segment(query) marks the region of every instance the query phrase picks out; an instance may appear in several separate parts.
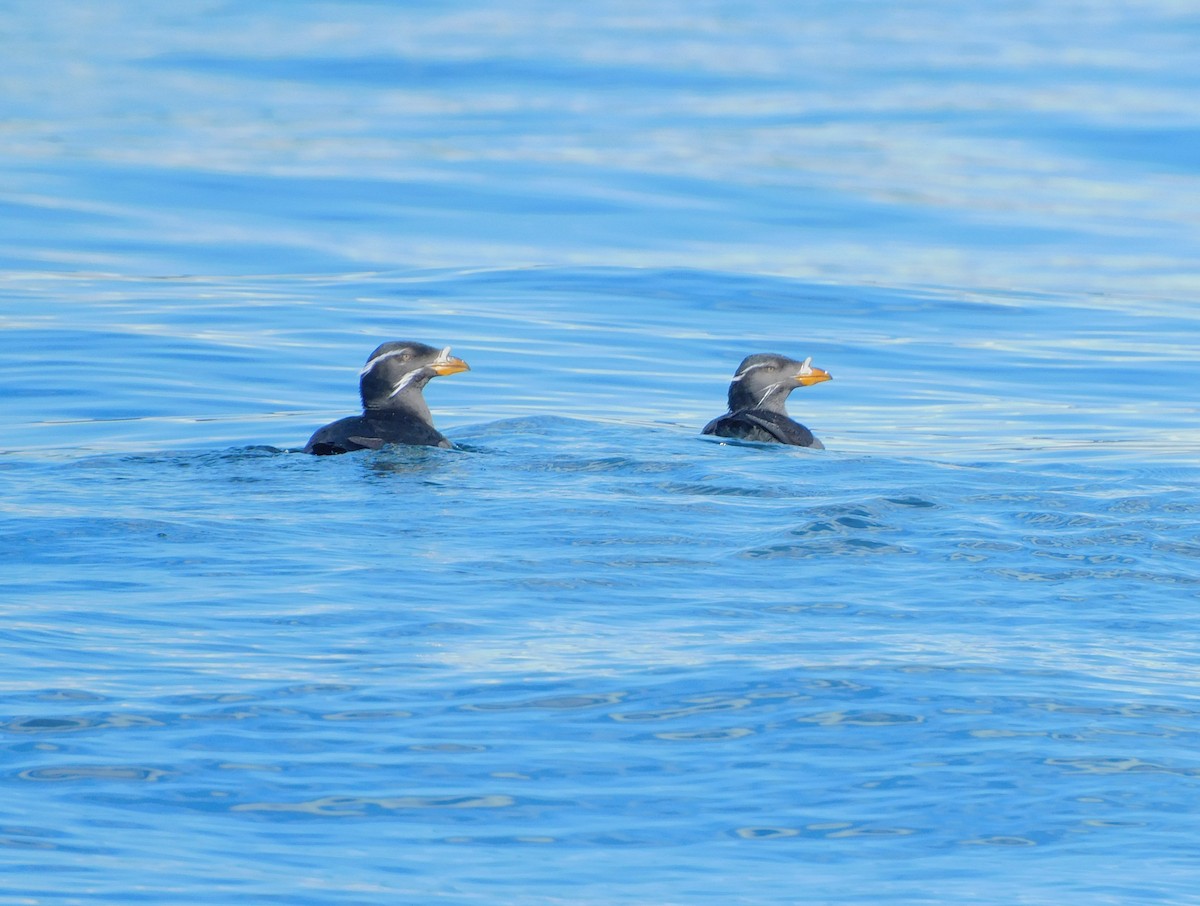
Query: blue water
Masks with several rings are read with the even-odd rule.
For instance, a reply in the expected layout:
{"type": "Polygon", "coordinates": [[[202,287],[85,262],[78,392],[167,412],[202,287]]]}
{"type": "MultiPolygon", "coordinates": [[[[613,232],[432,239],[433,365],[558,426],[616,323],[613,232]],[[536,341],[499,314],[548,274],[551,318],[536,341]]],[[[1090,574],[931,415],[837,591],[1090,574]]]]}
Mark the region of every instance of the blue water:
{"type": "Polygon", "coordinates": [[[625,3],[160,5],[125,2],[0,10],[6,57],[0,101],[0,740],[0,904],[821,903],[1200,903],[1200,625],[1200,431],[1197,427],[1198,16],[1178,4],[948,4],[625,3]],[[387,338],[451,345],[473,370],[432,382],[425,395],[455,450],[404,448],[315,459],[295,452],[315,427],[355,410],[358,367],[387,338]],[[813,357],[835,380],[793,393],[790,410],[826,443],[826,451],[716,442],[697,431],[722,409],[732,368],[756,350],[813,357]]]}

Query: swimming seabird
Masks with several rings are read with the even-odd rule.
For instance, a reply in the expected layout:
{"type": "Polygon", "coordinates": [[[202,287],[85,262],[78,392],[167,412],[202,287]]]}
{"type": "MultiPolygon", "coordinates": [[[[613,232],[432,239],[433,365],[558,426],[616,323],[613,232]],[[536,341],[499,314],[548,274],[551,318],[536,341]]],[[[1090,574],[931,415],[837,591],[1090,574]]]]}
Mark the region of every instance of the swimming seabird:
{"type": "Polygon", "coordinates": [[[777,443],[824,449],[823,445],[808,428],[789,417],[785,406],[788,395],[798,387],[808,386],[833,379],[827,371],[811,366],[811,356],[802,362],[777,354],[754,354],[745,358],[738,367],[728,389],[728,412],[708,423],[701,433],[750,441],[777,443]]]}
{"type": "Polygon", "coordinates": [[[343,418],[317,430],[305,446],[304,452],[319,455],[337,454],[364,449],[378,449],[386,444],[407,444],[449,448],[454,445],[433,426],[431,414],[422,394],[423,387],[435,376],[453,374],[469,370],[466,362],[450,354],[450,347],[439,349],[417,342],[385,342],[372,352],[360,373],[360,393],[364,410],[362,415],[343,418]]]}

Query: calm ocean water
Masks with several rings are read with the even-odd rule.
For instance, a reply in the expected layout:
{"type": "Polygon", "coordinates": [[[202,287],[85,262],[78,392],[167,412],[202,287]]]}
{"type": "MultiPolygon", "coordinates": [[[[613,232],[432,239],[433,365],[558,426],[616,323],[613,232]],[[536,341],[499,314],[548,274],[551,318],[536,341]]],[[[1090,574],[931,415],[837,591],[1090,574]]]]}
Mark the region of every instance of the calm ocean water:
{"type": "Polygon", "coordinates": [[[0,904],[181,904],[1200,903],[1200,625],[1200,506],[1196,393],[1200,228],[1200,17],[1185,4],[778,3],[367,3],[125,3],[2,8],[6,61],[0,71],[0,699],[0,904]],[[473,370],[432,383],[426,397],[457,450],[406,448],[320,459],[295,453],[315,427],[356,409],[357,369],[384,339],[450,344],[473,370]],[[835,380],[793,394],[791,408],[828,450],[725,444],[700,436],[741,356],[759,350],[813,357],[835,380]]]}

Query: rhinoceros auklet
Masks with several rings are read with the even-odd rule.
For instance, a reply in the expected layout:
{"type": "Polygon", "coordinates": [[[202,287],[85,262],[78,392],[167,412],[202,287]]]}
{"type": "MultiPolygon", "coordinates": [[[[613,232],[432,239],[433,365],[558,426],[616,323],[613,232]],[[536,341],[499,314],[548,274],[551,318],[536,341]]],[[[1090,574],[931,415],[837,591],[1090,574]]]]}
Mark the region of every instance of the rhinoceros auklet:
{"type": "Polygon", "coordinates": [[[799,362],[779,354],[755,354],[747,357],[740,364],[729,387],[728,396],[729,411],[706,425],[701,433],[752,441],[785,444],[824,449],[823,445],[808,428],[789,418],[785,406],[788,395],[797,387],[808,386],[833,379],[829,373],[811,365],[811,357],[799,362]]]}
{"type": "Polygon", "coordinates": [[[343,418],[317,430],[305,446],[304,452],[319,455],[337,454],[364,449],[377,449],[387,444],[408,444],[449,448],[453,446],[433,425],[430,411],[422,395],[423,387],[435,376],[453,374],[469,370],[467,362],[450,355],[450,347],[439,349],[417,342],[386,342],[372,352],[360,373],[360,392],[364,410],[362,415],[343,418]]]}

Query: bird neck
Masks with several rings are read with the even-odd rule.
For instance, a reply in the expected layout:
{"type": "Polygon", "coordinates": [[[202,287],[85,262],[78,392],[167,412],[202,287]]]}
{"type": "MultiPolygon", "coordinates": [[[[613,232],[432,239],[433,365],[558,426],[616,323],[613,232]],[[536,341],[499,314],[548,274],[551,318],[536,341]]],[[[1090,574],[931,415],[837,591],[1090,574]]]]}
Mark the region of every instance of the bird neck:
{"type": "Polygon", "coordinates": [[[432,424],[432,415],[428,406],[419,390],[405,390],[393,397],[376,398],[368,402],[364,400],[364,409],[366,413],[394,417],[401,415],[413,416],[424,422],[432,424]]]}
{"type": "Polygon", "coordinates": [[[786,415],[786,400],[792,388],[782,383],[759,388],[752,390],[736,382],[729,388],[728,403],[730,412],[734,412],[757,409],[775,412],[786,415]]]}

